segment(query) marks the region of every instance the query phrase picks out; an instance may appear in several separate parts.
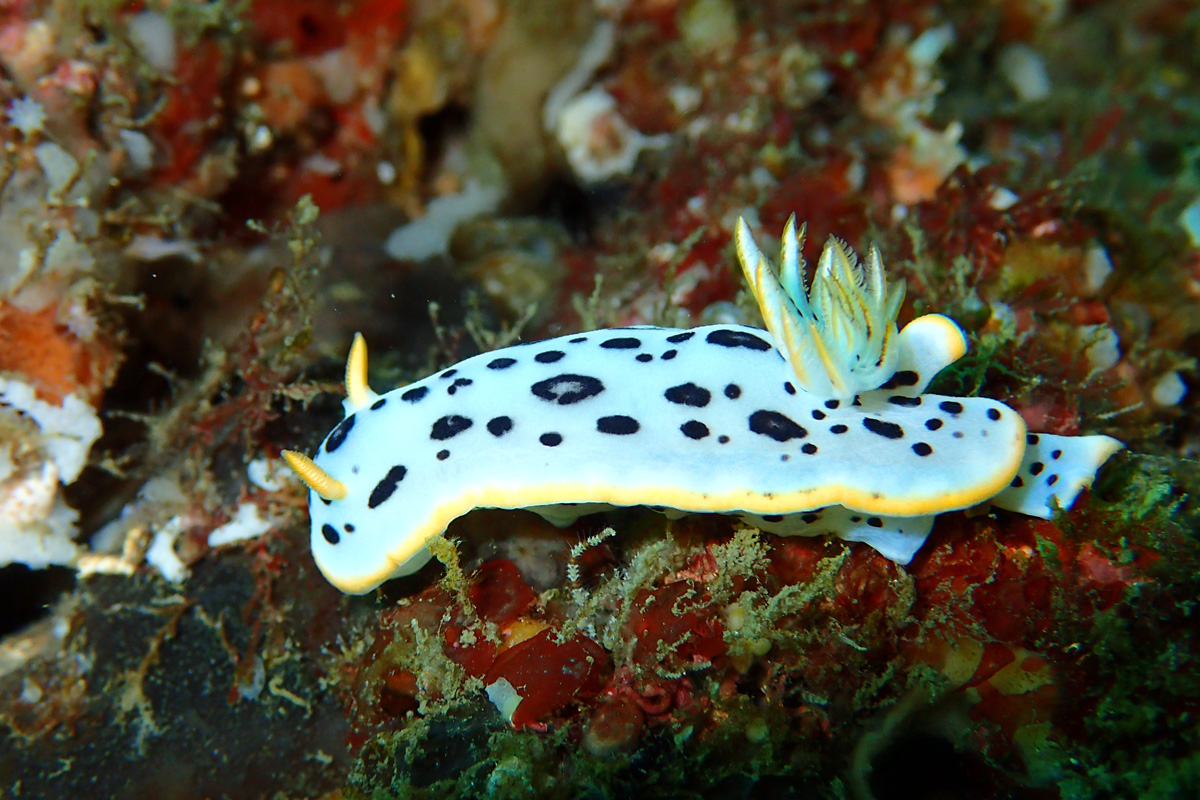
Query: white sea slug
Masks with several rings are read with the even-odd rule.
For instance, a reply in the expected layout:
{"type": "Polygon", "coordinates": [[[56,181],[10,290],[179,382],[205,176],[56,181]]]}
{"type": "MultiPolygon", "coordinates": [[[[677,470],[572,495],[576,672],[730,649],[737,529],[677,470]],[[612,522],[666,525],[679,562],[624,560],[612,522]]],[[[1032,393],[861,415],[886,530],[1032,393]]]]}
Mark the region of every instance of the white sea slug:
{"type": "Polygon", "coordinates": [[[602,330],[511,347],[474,357],[408,386],[378,396],[366,384],[366,343],[356,335],[346,367],[346,416],[326,438],[313,459],[289,450],[283,454],[311,489],[312,549],[317,566],[334,585],[347,593],[365,593],[392,577],[413,573],[431,558],[427,543],[453,520],[475,508],[528,508],[559,524],[611,506],[647,505],[688,512],[732,513],[769,532],[785,535],[831,535],[868,544],[896,562],[907,563],[925,540],[937,514],[983,503],[1047,519],[1056,507],[1068,507],[1106,459],[1123,446],[1112,437],[1029,434],[1020,415],[995,400],[922,394],[936,373],[965,353],[965,340],[956,323],[937,313],[917,318],[899,332],[895,323],[904,288],[886,282],[879,254],[873,247],[863,265],[843,242],[829,240],[807,291],[799,237],[791,220],[784,231],[781,269],[777,276],[740,221],[737,233],[737,253],[768,329],[719,324],[688,330],[642,327],[602,330]]]}

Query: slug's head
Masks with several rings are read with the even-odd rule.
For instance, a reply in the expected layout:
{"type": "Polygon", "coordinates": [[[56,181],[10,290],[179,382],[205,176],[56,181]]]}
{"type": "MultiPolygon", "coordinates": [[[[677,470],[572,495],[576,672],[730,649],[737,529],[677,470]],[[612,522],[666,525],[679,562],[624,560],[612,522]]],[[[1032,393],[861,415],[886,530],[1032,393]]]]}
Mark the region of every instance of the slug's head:
{"type": "Polygon", "coordinates": [[[405,494],[401,485],[407,469],[387,461],[396,454],[381,444],[394,424],[385,403],[366,383],[366,346],[360,334],[355,337],[346,366],[346,417],[330,432],[313,458],[295,451],[283,450],[282,456],[311,491],[312,549],[316,564],[328,580],[344,592],[359,594],[369,591],[392,575],[408,574],[420,568],[430,557],[423,535],[393,537],[399,526],[394,506],[380,507],[391,498],[401,499],[405,494]]]}
{"type": "Polygon", "coordinates": [[[800,253],[805,231],[796,232],[794,215],[785,226],[778,276],[755,244],[745,219],[739,219],[736,235],[737,253],[745,275],[757,301],[767,327],[788,360],[803,388],[814,395],[842,400],[882,386],[896,371],[898,329],[895,321],[905,292],[902,284],[887,284],[879,251],[871,246],[865,264],[860,264],[853,250],[832,236],[822,252],[810,289],[804,285],[805,261],[800,253]]]}
{"type": "MultiPolygon", "coordinates": [[[[346,398],[343,403],[348,416],[375,401],[378,397],[367,384],[367,350],[365,340],[360,333],[356,333],[347,360],[345,374],[346,398]]],[[[287,463],[313,492],[326,501],[340,501],[346,499],[348,492],[347,487],[314,462],[311,458],[297,451],[284,450],[281,454],[287,463]]]]}

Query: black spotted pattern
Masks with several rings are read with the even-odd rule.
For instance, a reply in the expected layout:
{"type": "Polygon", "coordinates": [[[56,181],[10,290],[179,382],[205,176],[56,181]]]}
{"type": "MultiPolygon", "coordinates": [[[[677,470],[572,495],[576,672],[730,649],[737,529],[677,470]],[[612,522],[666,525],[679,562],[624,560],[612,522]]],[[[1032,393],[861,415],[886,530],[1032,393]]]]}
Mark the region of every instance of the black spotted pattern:
{"type": "Polygon", "coordinates": [[[384,477],[374,487],[368,499],[368,508],[373,510],[392,496],[401,480],[405,477],[407,471],[404,466],[397,465],[390,468],[384,477]]]}
{"type": "Polygon", "coordinates": [[[469,418],[459,415],[446,415],[435,421],[432,426],[430,436],[432,440],[443,441],[452,438],[472,427],[473,421],[469,418]]]}
{"type": "Polygon", "coordinates": [[[933,431],[939,430],[943,425],[943,420],[936,418],[931,418],[925,421],[925,426],[928,430],[933,431]]]}
{"type": "Polygon", "coordinates": [[[687,437],[694,440],[704,439],[710,435],[710,429],[703,423],[696,420],[689,420],[680,427],[681,432],[687,437]]]}
{"type": "Polygon", "coordinates": [[[601,343],[600,347],[606,349],[637,349],[641,347],[641,342],[638,338],[632,337],[617,337],[608,339],[601,343]]]}
{"type": "Polygon", "coordinates": [[[471,385],[474,382],[470,379],[464,378],[457,378],[447,390],[448,394],[453,395],[457,392],[458,389],[471,385]]]}
{"type": "Polygon", "coordinates": [[[696,334],[693,330],[680,333],[667,337],[666,341],[673,344],[678,344],[686,341],[690,339],[696,334]]]}
{"type": "Polygon", "coordinates": [[[404,392],[401,396],[401,399],[406,402],[415,403],[426,397],[429,391],[427,387],[421,386],[423,387],[417,387],[404,392]]]}
{"type": "Polygon", "coordinates": [[[870,432],[888,439],[898,439],[903,438],[904,434],[903,428],[900,425],[870,417],[863,418],[863,426],[870,432]]]}
{"type": "Polygon", "coordinates": [[[535,361],[539,363],[547,364],[556,362],[565,357],[565,352],[558,350],[549,350],[537,354],[534,358],[535,361]]]}
{"type": "Polygon", "coordinates": [[[338,544],[340,540],[340,537],[336,530],[329,524],[323,524],[321,530],[322,536],[329,544],[334,545],[338,544]]]}
{"type": "Polygon", "coordinates": [[[724,392],[725,396],[730,399],[737,399],[741,396],[742,390],[737,384],[729,384],[725,387],[724,392]]]}
{"type": "Polygon", "coordinates": [[[986,413],[989,420],[994,421],[999,421],[1001,418],[1001,414],[999,410],[994,408],[989,408],[986,413]]]}
{"type": "Polygon", "coordinates": [[[596,425],[598,432],[614,435],[631,435],[637,433],[640,429],[640,425],[638,421],[632,417],[621,415],[613,415],[599,418],[596,425]]]}
{"type": "Polygon", "coordinates": [[[961,414],[963,412],[964,408],[961,403],[954,401],[943,401],[939,403],[939,407],[943,412],[955,415],[961,414]]]}
{"type": "Polygon", "coordinates": [[[922,405],[922,399],[919,397],[910,397],[902,395],[896,395],[888,397],[888,402],[891,404],[903,407],[916,407],[922,405]]]}
{"type": "Polygon", "coordinates": [[[488,421],[486,427],[490,434],[498,438],[510,432],[513,428],[513,422],[511,418],[507,416],[498,416],[488,421]]]}
{"type": "Polygon", "coordinates": [[[325,444],[325,449],[327,453],[332,453],[338,449],[345,441],[355,424],[355,415],[350,415],[342,420],[331,432],[328,437],[325,444]]]}
{"type": "Polygon", "coordinates": [[[653,356],[648,353],[639,353],[636,357],[637,362],[645,363],[649,362],[653,360],[653,356]]]}
{"type": "Polygon", "coordinates": [[[706,337],[706,341],[711,344],[730,348],[741,347],[758,351],[769,351],[773,349],[772,345],[760,337],[745,331],[722,329],[710,332],[706,337]]]}
{"type": "Polygon", "coordinates": [[[674,404],[698,408],[702,408],[708,405],[711,400],[711,394],[708,390],[693,383],[689,382],[669,388],[664,393],[664,397],[670,402],[674,404]]]}
{"type": "Polygon", "coordinates": [[[541,399],[561,405],[571,405],[595,396],[603,392],[605,387],[601,381],[594,377],[568,373],[559,375],[536,383],[531,386],[531,392],[541,399]]]}
{"type": "Polygon", "coordinates": [[[919,381],[919,376],[917,372],[909,370],[896,372],[888,381],[881,385],[880,389],[892,389],[900,387],[908,387],[916,385],[919,381]]]}
{"type": "Polygon", "coordinates": [[[509,368],[517,363],[515,359],[508,357],[501,357],[494,359],[487,364],[487,368],[493,370],[501,370],[509,368]]]}
{"type": "Polygon", "coordinates": [[[381,398],[376,401],[370,406],[370,410],[378,410],[384,407],[387,401],[386,398],[381,398]]]}
{"type": "Polygon", "coordinates": [[[915,454],[922,457],[929,456],[932,452],[932,447],[928,444],[924,442],[918,442],[912,445],[912,449],[915,454]]]}
{"type": "Polygon", "coordinates": [[[555,447],[559,445],[563,442],[563,437],[558,432],[548,432],[542,434],[539,438],[539,442],[543,445],[549,447],[555,447]]]}
{"type": "Polygon", "coordinates": [[[848,431],[848,427],[843,424],[836,424],[830,427],[830,432],[834,434],[843,434],[848,431]]]}
{"type": "Polygon", "coordinates": [[[766,436],[778,442],[784,442],[794,439],[800,439],[807,436],[807,430],[790,418],[779,412],[771,410],[758,410],[749,416],[749,428],[752,432],[766,436]]]}

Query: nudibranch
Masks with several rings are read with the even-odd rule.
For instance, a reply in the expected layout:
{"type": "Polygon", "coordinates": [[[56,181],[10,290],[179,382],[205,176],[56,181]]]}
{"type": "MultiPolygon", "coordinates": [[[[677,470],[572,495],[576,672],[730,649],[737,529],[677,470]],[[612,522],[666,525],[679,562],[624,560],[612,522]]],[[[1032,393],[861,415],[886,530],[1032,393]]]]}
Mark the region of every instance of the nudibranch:
{"type": "Polygon", "coordinates": [[[735,514],[765,531],[782,535],[831,535],[869,545],[897,562],[907,563],[926,539],[937,514],[985,503],[1042,518],[1070,505],[1121,443],[1107,436],[1064,436],[1028,433],[1022,417],[1002,403],[984,398],[925,394],[930,379],[965,353],[966,340],[954,321],[933,313],[896,328],[904,287],[888,283],[875,247],[861,265],[850,247],[831,237],[806,289],[801,231],[787,223],[778,273],[757,248],[744,221],[739,221],[735,248],[768,330],[725,324],[682,330],[646,326],[595,331],[518,345],[473,357],[417,382],[379,396],[367,386],[366,343],[356,335],[347,361],[345,415],[310,458],[290,450],[283,454],[310,489],[312,555],[323,574],[345,593],[365,593],[390,578],[413,573],[431,558],[427,544],[458,517],[478,507],[531,509],[559,525],[612,506],[644,505],[679,511],[735,514]]]}

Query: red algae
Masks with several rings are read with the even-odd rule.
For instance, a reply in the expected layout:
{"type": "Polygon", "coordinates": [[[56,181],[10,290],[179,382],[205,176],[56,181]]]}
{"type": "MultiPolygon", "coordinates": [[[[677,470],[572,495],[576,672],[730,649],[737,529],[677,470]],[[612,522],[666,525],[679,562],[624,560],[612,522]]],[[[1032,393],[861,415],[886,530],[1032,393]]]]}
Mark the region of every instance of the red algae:
{"type": "Polygon", "coordinates": [[[214,41],[200,41],[193,47],[182,49],[161,113],[154,118],[154,132],[164,141],[167,155],[158,170],[156,179],[166,186],[186,182],[196,188],[201,178],[196,173],[199,163],[215,138],[211,123],[219,112],[223,82],[228,78],[230,69],[228,58],[214,41]]]}
{"type": "Polygon", "coordinates": [[[652,674],[656,671],[675,672],[695,664],[709,662],[726,651],[720,621],[712,616],[711,599],[692,581],[677,581],[659,589],[643,591],[633,599],[634,611],[628,622],[628,631],[633,640],[632,660],[635,665],[652,674]]]}
{"type": "Polygon", "coordinates": [[[533,590],[522,580],[515,564],[507,560],[495,560],[484,563],[473,575],[468,594],[473,605],[483,619],[502,627],[509,625],[525,612],[536,599],[533,590]]]}
{"type": "Polygon", "coordinates": [[[501,680],[506,680],[521,698],[509,721],[516,730],[532,725],[577,699],[584,699],[598,692],[603,685],[602,676],[606,670],[607,656],[599,646],[585,636],[579,635],[562,642],[556,641],[552,631],[547,630],[507,650],[498,657],[487,672],[484,681],[489,686],[501,680]]]}

